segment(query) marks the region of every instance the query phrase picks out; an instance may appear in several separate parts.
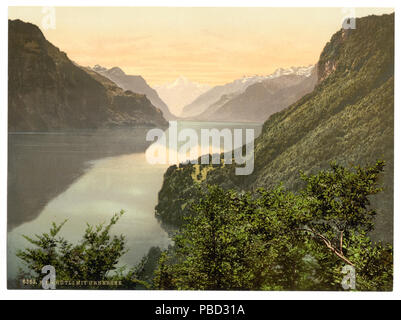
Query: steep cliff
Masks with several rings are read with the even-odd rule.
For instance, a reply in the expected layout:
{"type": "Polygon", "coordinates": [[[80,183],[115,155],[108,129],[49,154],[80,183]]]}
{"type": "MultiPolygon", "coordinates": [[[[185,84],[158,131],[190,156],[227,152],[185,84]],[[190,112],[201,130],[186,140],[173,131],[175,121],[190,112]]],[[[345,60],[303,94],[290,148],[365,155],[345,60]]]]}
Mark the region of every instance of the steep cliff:
{"type": "Polygon", "coordinates": [[[78,129],[90,129],[114,126],[160,126],[165,127],[167,124],[160,111],[152,105],[148,99],[143,95],[123,91],[116,86],[106,86],[95,77],[72,62],[66,54],[48,42],[37,26],[17,20],[9,20],[8,106],[9,131],[44,131],[78,129]]]}

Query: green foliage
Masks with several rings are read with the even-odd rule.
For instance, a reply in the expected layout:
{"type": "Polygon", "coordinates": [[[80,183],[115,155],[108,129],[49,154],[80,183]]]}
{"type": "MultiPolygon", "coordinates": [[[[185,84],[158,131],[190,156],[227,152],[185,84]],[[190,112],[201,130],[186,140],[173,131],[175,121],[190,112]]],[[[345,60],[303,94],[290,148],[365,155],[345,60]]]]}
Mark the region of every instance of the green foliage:
{"type": "MultiPolygon", "coordinates": [[[[376,211],[369,209],[370,197],[380,192],[379,175],[384,169],[384,163],[380,161],[371,167],[349,169],[333,163],[330,170],[322,171],[314,175],[300,174],[306,186],[298,193],[289,192],[282,185],[268,190],[260,188],[255,192],[238,192],[234,190],[226,190],[218,186],[209,186],[206,190],[199,186],[198,191],[200,197],[190,205],[190,214],[181,230],[174,238],[175,245],[165,252],[153,247],[137,266],[129,270],[116,267],[120,258],[126,251],[125,236],[110,236],[111,227],[118,222],[123,213],[115,215],[107,225],[92,226],[88,225],[81,241],[74,245],[58,235],[66,222],[59,225],[53,224],[49,232],[32,238],[24,236],[34,247],[19,251],[17,255],[25,262],[33,277],[40,283],[42,277],[41,270],[47,264],[56,268],[57,280],[72,281],[118,281],[122,284],[115,289],[214,290],[341,290],[342,268],[346,265],[355,266],[357,274],[357,290],[392,290],[392,246],[374,243],[367,234],[372,228],[376,211]]],[[[101,285],[92,285],[86,288],[109,288],[101,285]]]]}
{"type": "Polygon", "coordinates": [[[178,167],[175,165],[168,168],[164,176],[163,182],[163,186],[158,195],[158,203],[155,209],[156,211],[156,217],[166,226],[172,225],[173,226],[180,226],[183,221],[183,216],[187,215],[189,206],[188,205],[191,201],[191,199],[197,199],[197,190],[193,186],[194,182],[192,176],[195,171],[195,166],[190,163],[186,165],[182,165],[178,167]],[[176,212],[186,212],[177,216],[176,212]]]}
{"type": "Polygon", "coordinates": [[[162,255],[162,250],[158,247],[151,247],[147,255],[143,257],[140,263],[134,268],[134,272],[132,277],[138,280],[142,287],[138,286],[137,289],[151,289],[155,275],[154,271],[155,271],[158,266],[160,260],[162,255]]]}
{"type": "Polygon", "coordinates": [[[382,191],[382,188],[378,186],[379,175],[384,169],[384,161],[378,161],[375,166],[366,168],[356,167],[354,171],[350,170],[335,163],[331,163],[331,171],[322,171],[315,175],[309,176],[302,174],[302,179],[306,182],[306,186],[301,192],[303,197],[309,199],[310,220],[307,225],[313,230],[321,234],[326,234],[332,240],[337,235],[341,234],[347,238],[352,231],[363,232],[372,231],[374,226],[374,218],[376,215],[376,211],[370,208],[370,201],[368,196],[374,195],[382,191]]]}
{"type": "MultiPolygon", "coordinates": [[[[356,278],[357,281],[356,286],[358,290],[365,291],[392,291],[393,275],[393,249],[391,245],[379,243],[373,243],[365,233],[361,232],[360,234],[352,233],[345,243],[345,248],[347,248],[347,253],[351,260],[355,261],[356,270],[359,270],[360,274],[363,275],[356,278]]],[[[340,278],[336,280],[339,282],[340,278]]]]}
{"type": "MultiPolygon", "coordinates": [[[[28,277],[36,279],[38,284],[44,276],[41,272],[42,268],[47,265],[53,266],[56,271],[57,280],[68,281],[96,281],[117,280],[122,281],[125,286],[129,285],[132,287],[135,270],[130,270],[128,274],[124,274],[125,268],[117,269],[116,265],[121,257],[127,252],[126,247],[126,241],[124,236],[110,236],[111,227],[116,224],[124,213],[122,210],[119,214],[115,214],[107,225],[102,224],[97,226],[87,225],[84,236],[78,244],[74,245],[59,235],[60,230],[65,225],[66,221],[59,225],[53,223],[49,233],[44,233],[33,238],[26,236],[23,237],[33,246],[17,252],[17,256],[24,261],[29,273],[21,272],[21,277],[28,277]]],[[[94,286],[90,288],[98,288],[98,286],[94,286]]]]}
{"type": "Polygon", "coordinates": [[[200,190],[201,196],[191,207],[192,213],[178,235],[174,238],[175,247],[164,253],[161,258],[154,282],[157,289],[204,290],[341,290],[342,268],[346,265],[355,266],[357,275],[357,290],[392,290],[392,246],[372,242],[367,233],[372,230],[375,211],[369,209],[369,197],[381,191],[378,184],[379,174],[384,170],[384,163],[379,161],[373,167],[348,169],[333,163],[330,170],[320,172],[314,175],[301,175],[306,184],[300,193],[295,194],[286,190],[281,186],[267,190],[260,188],[256,193],[227,190],[217,186],[209,186],[207,191],[200,190]]]}
{"type": "Polygon", "coordinates": [[[205,180],[207,176],[217,165],[194,164],[189,163],[187,164],[180,164],[178,167],[174,165],[168,168],[164,176],[163,185],[158,195],[158,203],[155,209],[157,219],[163,224],[166,229],[175,229],[183,224],[186,216],[190,215],[190,209],[192,202],[200,196],[200,189],[198,188],[201,182],[205,180]],[[176,213],[180,211],[180,215],[176,213]]]}

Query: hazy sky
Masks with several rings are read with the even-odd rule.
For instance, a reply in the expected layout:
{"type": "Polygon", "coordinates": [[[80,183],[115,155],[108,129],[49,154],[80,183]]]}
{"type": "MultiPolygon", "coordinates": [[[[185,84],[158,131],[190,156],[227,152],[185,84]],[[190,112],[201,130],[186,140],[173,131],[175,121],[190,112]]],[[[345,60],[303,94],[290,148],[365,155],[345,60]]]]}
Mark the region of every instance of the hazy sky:
{"type": "MultiPolygon", "coordinates": [[[[316,63],[325,44],[329,41],[332,34],[341,28],[341,24],[345,15],[340,8],[197,8],[79,7],[55,7],[55,29],[44,29],[43,21],[50,21],[41,7],[9,7],[9,18],[31,22],[39,26],[47,39],[67,54],[69,58],[84,66],[99,64],[106,67],[120,66],[127,74],[140,74],[152,85],[171,81],[182,75],[192,80],[213,85],[226,83],[244,75],[269,74],[279,67],[304,66],[316,63]]],[[[356,9],[356,15],[361,16],[394,12],[392,9],[364,9],[356,9]]]]}

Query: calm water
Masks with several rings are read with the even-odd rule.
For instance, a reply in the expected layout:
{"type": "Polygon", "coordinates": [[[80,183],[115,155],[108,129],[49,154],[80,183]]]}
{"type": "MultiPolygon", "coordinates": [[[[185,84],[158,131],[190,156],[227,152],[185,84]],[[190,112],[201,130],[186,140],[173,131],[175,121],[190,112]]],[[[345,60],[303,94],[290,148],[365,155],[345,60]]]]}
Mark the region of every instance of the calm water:
{"type": "MultiPolygon", "coordinates": [[[[167,247],[172,241],[154,216],[154,208],[157,203],[157,196],[163,181],[163,175],[169,164],[150,165],[146,160],[145,152],[149,145],[145,138],[148,129],[118,129],[93,132],[42,134],[9,134],[8,235],[8,279],[16,277],[21,263],[15,255],[16,250],[25,248],[29,245],[22,235],[32,236],[48,231],[52,222],[60,223],[68,219],[60,235],[73,242],[80,240],[87,223],[95,225],[109,221],[113,214],[123,209],[127,211],[118,224],[113,227],[112,234],[125,234],[129,251],[121,260],[121,264],[132,266],[139,262],[152,246],[167,247]]],[[[257,136],[260,131],[260,124],[179,122],[179,129],[191,128],[199,132],[201,128],[254,128],[257,136]]]]}

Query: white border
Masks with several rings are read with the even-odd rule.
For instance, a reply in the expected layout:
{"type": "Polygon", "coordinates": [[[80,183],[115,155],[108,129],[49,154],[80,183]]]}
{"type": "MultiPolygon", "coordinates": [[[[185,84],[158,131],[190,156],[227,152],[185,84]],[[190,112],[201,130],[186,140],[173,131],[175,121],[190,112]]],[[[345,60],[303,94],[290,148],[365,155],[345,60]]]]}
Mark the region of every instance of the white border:
{"type": "MultiPolygon", "coordinates": [[[[1,105],[2,111],[0,119],[0,144],[1,148],[0,159],[0,206],[1,210],[0,237],[0,299],[112,299],[128,299],[145,300],[149,299],[164,300],[209,300],[213,299],[236,300],[262,300],[293,299],[346,299],[350,300],[361,299],[397,299],[401,297],[401,279],[400,230],[401,223],[398,213],[400,206],[400,190],[401,172],[398,167],[400,160],[400,114],[399,110],[400,104],[398,92],[401,92],[399,77],[401,75],[398,60],[400,53],[399,36],[396,36],[396,49],[395,56],[396,64],[395,77],[396,81],[395,86],[395,165],[395,195],[394,224],[395,228],[394,237],[395,256],[394,283],[394,293],[368,293],[358,292],[354,293],[340,292],[194,292],[128,291],[54,291],[6,290],[6,243],[7,235],[6,228],[7,204],[7,115],[7,42],[8,37],[7,32],[8,6],[146,6],[159,6],[166,7],[170,6],[183,7],[278,7],[386,7],[395,8],[396,13],[400,6],[398,1],[381,0],[381,1],[366,0],[362,2],[354,0],[327,1],[305,0],[301,2],[294,0],[266,1],[256,0],[232,0],[228,1],[220,0],[187,1],[153,0],[138,0],[134,1],[124,0],[99,0],[95,2],[90,1],[84,2],[80,0],[12,1],[8,0],[1,3],[1,13],[0,17],[1,33],[0,51],[2,70],[0,78],[1,84],[1,105]]],[[[396,35],[400,35],[400,25],[396,20],[396,35]]]]}

